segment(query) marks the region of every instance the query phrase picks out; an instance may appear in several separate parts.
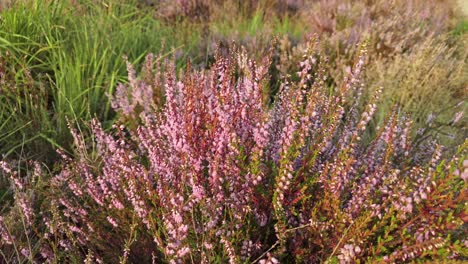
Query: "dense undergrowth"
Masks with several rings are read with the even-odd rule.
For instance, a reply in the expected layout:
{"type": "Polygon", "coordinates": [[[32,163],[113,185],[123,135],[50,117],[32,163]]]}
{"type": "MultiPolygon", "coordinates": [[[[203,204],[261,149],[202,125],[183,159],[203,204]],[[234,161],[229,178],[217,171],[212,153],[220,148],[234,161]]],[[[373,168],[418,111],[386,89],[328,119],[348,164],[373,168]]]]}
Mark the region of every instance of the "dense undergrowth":
{"type": "Polygon", "coordinates": [[[0,10],[0,262],[21,263],[393,263],[467,259],[467,189],[466,92],[468,80],[466,19],[453,1],[420,0],[330,1],[273,0],[255,1],[184,1],[51,1],[20,0],[1,3],[0,10]]]}

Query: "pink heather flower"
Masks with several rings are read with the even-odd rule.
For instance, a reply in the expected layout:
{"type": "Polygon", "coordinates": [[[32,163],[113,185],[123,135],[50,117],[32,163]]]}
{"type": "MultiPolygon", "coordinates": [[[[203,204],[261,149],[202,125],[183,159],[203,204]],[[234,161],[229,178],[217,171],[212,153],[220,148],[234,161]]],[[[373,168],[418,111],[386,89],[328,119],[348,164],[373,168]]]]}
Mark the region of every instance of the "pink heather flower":
{"type": "Polygon", "coordinates": [[[4,217],[0,216],[0,237],[2,242],[6,244],[11,245],[13,244],[13,240],[9,233],[7,228],[3,220],[3,218],[4,217]]]}
{"type": "Polygon", "coordinates": [[[119,201],[118,198],[112,197],[111,199],[112,203],[111,201],[112,208],[113,207],[119,210],[123,210],[125,208],[122,202],[119,201]]]}
{"type": "Polygon", "coordinates": [[[177,252],[177,256],[178,258],[182,258],[189,253],[190,253],[190,248],[188,247],[184,247],[180,249],[177,252]]]}
{"type": "Polygon", "coordinates": [[[173,212],[173,216],[175,223],[180,224],[183,222],[182,219],[181,215],[177,212],[173,212]]]}
{"type": "Polygon", "coordinates": [[[42,167],[41,167],[40,163],[35,161],[34,163],[33,161],[33,179],[36,180],[43,175],[42,167]]]}
{"type": "Polygon", "coordinates": [[[74,182],[72,181],[69,182],[69,187],[73,192],[75,195],[79,197],[83,195],[82,189],[74,182]]]}
{"type": "Polygon", "coordinates": [[[268,252],[267,254],[267,258],[259,260],[258,264],[278,264],[279,262],[279,260],[272,256],[271,253],[268,252]]]}
{"type": "Polygon", "coordinates": [[[30,201],[27,201],[23,195],[22,197],[18,197],[18,202],[25,218],[27,226],[31,226],[32,225],[32,221],[33,215],[34,215],[33,210],[30,204],[30,201]]]}
{"type": "Polygon", "coordinates": [[[224,246],[225,251],[228,253],[229,261],[230,264],[233,264],[238,263],[237,257],[234,249],[232,246],[231,242],[229,241],[223,236],[221,239],[221,242],[224,246]]]}
{"type": "Polygon", "coordinates": [[[71,245],[70,241],[64,240],[63,239],[59,241],[59,245],[66,251],[69,251],[71,249],[71,245]]]}
{"type": "Polygon", "coordinates": [[[12,170],[10,166],[10,165],[3,161],[0,161],[0,169],[1,169],[6,173],[10,175],[10,178],[14,184],[15,188],[19,189],[17,190],[22,190],[24,189],[24,185],[22,181],[19,177],[17,172],[12,170]]]}
{"type": "Polygon", "coordinates": [[[452,122],[454,124],[458,123],[462,118],[464,114],[464,111],[461,111],[456,113],[452,122]]]}
{"type": "Polygon", "coordinates": [[[7,163],[4,161],[0,161],[0,167],[5,173],[10,174],[12,173],[12,170],[8,164],[9,163],[7,163]]]}
{"type": "Polygon", "coordinates": [[[358,254],[362,251],[361,250],[359,246],[355,246],[351,244],[346,244],[341,249],[341,253],[338,257],[340,264],[343,263],[343,264],[348,263],[352,263],[357,254],[358,254]]]}
{"type": "Polygon", "coordinates": [[[114,227],[117,228],[118,226],[118,225],[116,220],[109,216],[106,217],[108,218],[106,218],[109,223],[114,227]]]}
{"type": "Polygon", "coordinates": [[[468,169],[466,169],[461,173],[460,177],[465,181],[467,181],[468,179],[468,169]]]}
{"type": "Polygon", "coordinates": [[[22,248],[20,252],[21,252],[21,253],[24,257],[29,258],[30,256],[30,251],[26,248],[22,248]]]}
{"type": "Polygon", "coordinates": [[[468,179],[468,160],[464,160],[463,163],[463,170],[460,174],[460,171],[461,170],[457,169],[454,171],[454,175],[458,176],[465,181],[467,181],[468,179]]]}
{"type": "Polygon", "coordinates": [[[51,262],[54,256],[52,251],[51,250],[48,246],[43,245],[40,250],[40,253],[41,255],[46,261],[51,262]]]}

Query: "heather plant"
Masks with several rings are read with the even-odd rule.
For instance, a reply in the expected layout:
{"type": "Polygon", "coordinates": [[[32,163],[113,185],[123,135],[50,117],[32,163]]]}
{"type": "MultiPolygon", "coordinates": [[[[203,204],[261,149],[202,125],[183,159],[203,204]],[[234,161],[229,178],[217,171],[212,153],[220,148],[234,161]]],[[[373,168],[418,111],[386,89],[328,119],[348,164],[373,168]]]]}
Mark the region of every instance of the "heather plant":
{"type": "Polygon", "coordinates": [[[190,56],[195,64],[200,64],[204,67],[208,67],[214,62],[214,52],[218,46],[224,46],[227,50],[235,43],[243,46],[251,53],[259,57],[269,49],[269,45],[276,35],[286,36],[298,42],[307,31],[307,27],[299,20],[298,12],[300,8],[304,6],[304,1],[265,0],[259,1],[234,1],[230,0],[200,1],[190,1],[142,1],[155,10],[156,17],[171,25],[180,23],[185,26],[195,28],[202,36],[197,43],[197,52],[190,56]]]}
{"type": "Polygon", "coordinates": [[[270,16],[279,16],[292,15],[298,12],[304,5],[306,1],[300,0],[266,0],[254,1],[250,0],[244,1],[222,0],[211,0],[207,1],[193,0],[164,1],[143,0],[142,3],[146,5],[155,8],[157,16],[167,21],[180,20],[189,20],[199,22],[213,21],[220,20],[221,16],[225,20],[237,19],[240,16],[248,16],[252,15],[259,10],[262,10],[270,16]]]}
{"type": "MultiPolygon", "coordinates": [[[[43,212],[41,206],[47,206],[47,202],[44,203],[45,191],[47,184],[43,177],[45,174],[42,165],[37,162],[27,162],[23,160],[19,162],[0,160],[0,184],[1,196],[0,200],[1,204],[0,213],[0,253],[3,263],[31,263],[53,258],[55,252],[57,255],[57,248],[45,242],[53,240],[45,236],[44,227],[42,220],[43,212]]],[[[48,215],[52,211],[47,211],[48,215]]]]}
{"type": "Polygon", "coordinates": [[[445,40],[447,30],[451,30],[452,5],[451,1],[267,1],[186,1],[158,1],[156,20],[132,6],[136,2],[100,1],[41,2],[32,1],[10,6],[1,15],[0,107],[0,262],[91,263],[279,263],[394,263],[467,258],[467,212],[466,103],[461,102],[466,95],[466,56],[463,23],[445,40]],[[36,162],[11,161],[12,153],[34,159],[50,158],[51,146],[59,148],[60,163],[50,170],[36,162]],[[162,49],[163,37],[169,47],[183,45],[184,52],[175,52],[173,61],[164,61],[167,54],[147,57],[140,71],[139,62],[148,51],[162,49]],[[194,63],[178,71],[174,62],[189,53],[194,63]],[[322,42],[300,40],[310,26],[322,42]],[[459,149],[448,153],[434,139],[449,147],[461,143],[459,149]],[[74,144],[73,153],[64,152],[62,145],[74,144]],[[113,112],[117,113],[115,126],[109,129],[113,112]],[[269,51],[271,38],[282,35],[269,51]],[[87,127],[80,121],[97,116],[87,127]],[[232,46],[233,41],[244,45],[243,50],[232,46]],[[365,39],[367,45],[355,45],[365,39]],[[172,8],[182,2],[182,9],[172,8]],[[126,62],[128,76],[123,75],[126,62]]]}
{"type": "Polygon", "coordinates": [[[366,38],[370,38],[372,47],[376,52],[387,56],[397,53],[407,52],[428,37],[446,32],[451,26],[455,11],[456,4],[452,1],[422,1],[418,0],[404,1],[318,1],[310,3],[310,8],[304,8],[305,17],[311,22],[313,32],[328,35],[327,41],[331,44],[331,49],[339,49],[344,54],[355,51],[353,46],[366,38]]]}
{"type": "MultiPolygon", "coordinates": [[[[387,59],[391,61],[395,55],[410,54],[429,39],[436,38],[444,35],[454,28],[458,20],[462,20],[463,16],[457,13],[457,3],[453,1],[421,1],[417,0],[405,1],[315,1],[307,3],[301,10],[301,21],[308,26],[308,31],[320,36],[324,52],[330,59],[329,68],[340,82],[346,68],[355,57],[359,49],[359,43],[367,42],[369,55],[374,59],[387,59]]],[[[297,45],[291,45],[292,48],[284,49],[289,45],[286,38],[281,51],[292,58],[300,58],[306,45],[300,44],[294,52],[293,48],[297,45]]],[[[284,60],[281,67],[286,68],[295,67],[295,63],[284,60]]]]}
{"type": "MultiPolygon", "coordinates": [[[[43,220],[41,249],[52,254],[30,255],[30,259],[47,261],[57,259],[133,263],[150,262],[189,263],[263,263],[298,262],[302,263],[405,262],[415,259],[441,259],[466,257],[463,225],[466,220],[466,141],[454,157],[443,158],[440,144],[422,148],[412,144],[410,119],[391,110],[371,143],[364,143],[362,138],[374,116],[381,91],[376,92],[362,111],[359,106],[365,85],[363,76],[366,53],[364,49],[352,68],[333,92],[327,82],[326,59],[317,52],[317,44],[312,41],[301,62],[297,79],[283,78],[279,93],[272,103],[262,95],[269,81],[268,71],[272,55],[259,62],[251,60],[242,49],[225,57],[219,55],[210,70],[195,70],[189,67],[177,75],[173,62],[157,63],[157,70],[153,73],[154,57],[149,55],[140,78],[131,64],[127,63],[129,83],[118,86],[111,104],[121,118],[121,125],[117,124],[107,133],[96,119],[90,125],[91,138],[85,136],[86,131],[71,128],[74,141],[74,158],[64,154],[62,166],[49,182],[48,199],[50,206],[41,208],[43,220]]],[[[3,162],[4,175],[14,178],[15,172],[3,162]]]]}
{"type": "Polygon", "coordinates": [[[418,138],[423,139],[429,134],[437,134],[446,147],[460,144],[466,136],[466,118],[464,114],[466,110],[466,84],[468,80],[466,44],[461,43],[452,47],[447,44],[447,40],[436,38],[429,38],[408,54],[398,54],[391,60],[380,59],[373,62],[366,74],[366,81],[379,86],[386,87],[376,123],[381,123],[386,113],[396,102],[404,112],[411,113],[414,127],[413,132],[418,134],[418,138]]]}
{"type": "MultiPolygon", "coordinates": [[[[453,147],[463,142],[466,136],[464,113],[467,107],[464,101],[466,94],[466,36],[462,33],[458,35],[446,34],[440,27],[433,27],[425,29],[424,34],[410,41],[406,44],[406,48],[381,51],[379,41],[371,35],[379,31],[378,18],[364,25],[361,32],[357,32],[359,37],[351,41],[349,36],[338,30],[318,35],[322,42],[320,50],[322,54],[328,55],[329,59],[326,69],[328,77],[328,83],[332,85],[338,85],[342,78],[348,74],[350,70],[349,66],[360,46],[355,43],[365,38],[368,54],[369,68],[366,72],[365,77],[368,87],[364,90],[365,98],[381,86],[385,88],[376,118],[371,124],[372,127],[381,126],[388,112],[397,103],[404,112],[408,113],[414,122],[414,133],[418,132],[421,143],[430,136],[439,136],[441,141],[448,147],[453,147]],[[365,30],[370,30],[368,35],[365,30]],[[337,39],[337,43],[332,43],[337,39]]],[[[280,76],[292,75],[299,70],[297,62],[307,48],[307,42],[293,43],[287,36],[279,39],[277,47],[275,68],[280,76]]],[[[346,5],[342,8],[338,8],[336,12],[347,12],[351,15],[355,13],[353,8],[362,8],[372,10],[377,7],[367,7],[362,3],[356,2],[346,5]]],[[[403,33],[400,29],[388,28],[390,35],[403,33]]],[[[445,22],[444,29],[449,27],[449,20],[440,20],[445,22]]],[[[376,130],[370,128],[371,138],[376,130]]],[[[319,11],[327,8],[317,5],[319,11]]],[[[323,2],[322,5],[331,5],[331,2],[323,2]]],[[[361,108],[367,103],[364,99],[361,108]]],[[[436,8],[430,4],[427,8],[436,8]]],[[[399,5],[401,9],[407,6],[399,5]]]]}
{"type": "MultiPolygon", "coordinates": [[[[359,49],[359,43],[367,42],[369,54],[374,60],[378,58],[392,60],[395,55],[410,54],[429,39],[445,36],[448,32],[457,27],[455,24],[459,21],[463,21],[463,16],[457,12],[457,3],[453,1],[421,1],[417,0],[405,1],[396,1],[315,1],[307,3],[301,10],[299,20],[308,27],[307,31],[316,34],[321,38],[322,48],[330,59],[330,69],[340,81],[345,69],[355,57],[359,49]]],[[[300,43],[296,48],[296,43],[286,43],[291,40],[285,39],[280,51],[295,60],[284,60],[281,67],[288,68],[296,66],[296,62],[307,45],[300,43]]]]}

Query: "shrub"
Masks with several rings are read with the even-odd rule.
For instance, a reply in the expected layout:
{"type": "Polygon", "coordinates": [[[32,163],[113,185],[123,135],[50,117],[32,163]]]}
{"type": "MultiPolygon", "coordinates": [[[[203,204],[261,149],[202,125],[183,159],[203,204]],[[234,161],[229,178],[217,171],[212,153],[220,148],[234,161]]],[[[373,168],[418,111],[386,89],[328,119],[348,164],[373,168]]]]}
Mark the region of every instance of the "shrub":
{"type": "Polygon", "coordinates": [[[190,56],[195,65],[200,64],[204,67],[208,67],[214,62],[214,54],[217,47],[222,46],[228,49],[232,47],[232,43],[244,46],[249,52],[260,58],[268,49],[271,42],[277,35],[286,36],[297,42],[307,33],[307,28],[298,16],[299,10],[305,6],[305,1],[299,0],[286,0],[238,1],[226,0],[196,1],[192,0],[168,1],[149,1],[143,2],[155,9],[155,16],[168,24],[175,26],[181,25],[196,30],[202,36],[198,41],[196,51],[190,56]]]}
{"type": "Polygon", "coordinates": [[[455,14],[454,10],[456,5],[453,1],[423,1],[419,0],[401,1],[337,1],[315,1],[310,3],[310,8],[303,8],[304,16],[312,25],[312,31],[329,36],[328,41],[332,49],[338,49],[344,54],[355,51],[355,45],[369,37],[371,43],[371,50],[377,54],[390,55],[397,53],[407,52],[429,37],[439,35],[447,31],[451,27],[452,19],[455,14]]]}
{"type": "Polygon", "coordinates": [[[184,0],[172,1],[164,0],[160,1],[150,0],[142,0],[141,2],[146,5],[153,6],[156,10],[157,16],[167,21],[180,20],[190,20],[196,22],[202,22],[218,20],[223,16],[223,20],[237,19],[240,16],[248,16],[252,15],[259,10],[262,10],[270,16],[284,16],[290,14],[294,14],[306,5],[304,0],[270,0],[252,1],[214,0],[205,1],[195,0],[184,0]]]}
{"type": "MultiPolygon", "coordinates": [[[[376,118],[371,127],[380,126],[396,102],[414,121],[414,132],[419,131],[423,139],[427,133],[437,134],[448,148],[463,142],[466,133],[463,118],[456,124],[452,122],[466,110],[466,104],[460,103],[466,93],[466,42],[463,33],[448,34],[455,25],[454,21],[457,17],[455,1],[398,1],[313,1],[308,4],[309,8],[302,8],[302,21],[308,21],[312,32],[316,32],[321,40],[321,51],[329,57],[328,70],[330,78],[329,82],[333,85],[338,85],[349,70],[348,66],[354,59],[360,47],[359,43],[366,43],[369,57],[369,70],[365,72],[367,86],[363,93],[372,93],[381,86],[385,88],[376,118]]],[[[302,42],[296,45],[287,38],[282,38],[279,43],[279,50],[277,68],[282,76],[297,72],[297,63],[307,45],[302,42]]]]}
{"type": "Polygon", "coordinates": [[[466,92],[466,83],[468,83],[468,73],[466,65],[468,53],[464,49],[466,45],[450,47],[445,38],[428,38],[410,53],[406,54],[396,54],[392,60],[379,59],[373,62],[366,74],[366,81],[378,87],[385,87],[377,122],[382,122],[385,115],[395,103],[401,106],[403,111],[409,113],[414,121],[414,133],[418,132],[418,137],[423,138],[430,133],[436,134],[445,146],[453,146],[462,143],[466,134],[466,117],[463,116],[466,111],[466,104],[463,100],[466,92]]]}
{"type": "Polygon", "coordinates": [[[57,253],[57,247],[53,247],[49,239],[46,235],[42,216],[52,214],[53,208],[46,208],[48,202],[44,200],[46,188],[48,184],[44,179],[45,172],[39,162],[27,162],[23,160],[18,162],[0,160],[0,202],[1,206],[0,225],[0,251],[1,261],[5,263],[23,263],[27,262],[32,263],[38,261],[43,262],[57,253]],[[52,247],[55,251],[50,251],[52,247]],[[20,170],[20,167],[25,169],[20,170]]]}
{"type": "MultiPolygon", "coordinates": [[[[138,79],[132,66],[128,64],[129,84],[119,86],[112,100],[114,108],[124,120],[134,120],[127,126],[117,124],[109,134],[96,119],[91,124],[92,142],[72,127],[75,149],[75,159],[64,155],[62,169],[50,180],[49,207],[42,207],[44,240],[42,246],[46,258],[114,262],[168,262],[172,263],[255,262],[263,263],[290,262],[316,263],[321,262],[401,262],[417,258],[421,259],[454,258],[466,255],[457,232],[465,233],[461,227],[466,216],[466,170],[462,163],[467,142],[463,145],[457,155],[448,159],[441,159],[441,145],[427,149],[413,148],[410,136],[411,121],[391,111],[370,144],[364,144],[361,137],[375,113],[379,92],[361,113],[357,108],[364,84],[362,76],[365,53],[361,56],[334,93],[330,93],[324,69],[326,61],[311,46],[301,65],[298,81],[284,79],[277,98],[270,105],[262,94],[268,80],[269,56],[259,63],[249,59],[245,52],[237,52],[228,57],[219,57],[209,71],[196,71],[189,68],[178,76],[172,63],[162,64],[155,76],[138,79]],[[159,95],[164,92],[164,101],[159,95]]],[[[154,59],[150,55],[142,72],[151,73],[154,59]]],[[[3,237],[4,251],[15,252],[3,237]]],[[[14,173],[2,163],[3,170],[10,176],[14,173]]],[[[28,257],[41,259],[39,254],[28,257]]]]}

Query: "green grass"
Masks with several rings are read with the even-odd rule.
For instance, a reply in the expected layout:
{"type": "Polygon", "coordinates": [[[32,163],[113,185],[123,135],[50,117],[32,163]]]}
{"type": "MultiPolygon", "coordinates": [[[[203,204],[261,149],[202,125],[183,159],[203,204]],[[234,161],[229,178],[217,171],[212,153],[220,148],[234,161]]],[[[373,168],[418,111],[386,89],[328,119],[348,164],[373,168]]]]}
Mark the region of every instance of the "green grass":
{"type": "MultiPolygon", "coordinates": [[[[197,31],[165,25],[152,17],[151,13],[138,8],[135,1],[111,1],[106,4],[94,1],[80,1],[74,6],[68,1],[42,1],[36,0],[23,2],[3,11],[1,15],[0,46],[0,55],[10,54],[9,64],[17,66],[14,83],[22,90],[23,83],[17,79],[24,78],[24,71],[30,71],[33,79],[41,82],[42,88],[46,90],[41,96],[46,96],[41,107],[32,106],[22,93],[11,93],[8,98],[2,92],[2,110],[4,123],[0,135],[8,135],[0,139],[0,153],[7,154],[18,153],[19,146],[26,146],[26,152],[35,152],[41,149],[39,156],[51,155],[52,148],[60,147],[67,148],[70,140],[67,125],[67,119],[80,122],[96,116],[105,121],[111,121],[113,116],[107,95],[112,93],[117,83],[126,81],[126,72],[124,56],[128,56],[130,62],[138,64],[147,53],[157,53],[170,51],[174,47],[183,47],[185,51],[193,48],[197,41],[197,31]],[[25,117],[30,111],[34,112],[29,121],[25,117]],[[39,123],[38,127],[31,126],[33,122],[39,123]],[[36,144],[34,151],[28,149],[36,144]]],[[[1,90],[7,89],[2,85],[1,90]]]]}
{"type": "Polygon", "coordinates": [[[212,32],[217,33],[225,37],[229,37],[237,33],[242,39],[248,36],[253,37],[259,35],[269,35],[270,37],[276,35],[289,35],[295,38],[300,38],[303,34],[305,30],[304,26],[299,23],[296,19],[287,16],[281,17],[267,17],[263,10],[258,9],[250,16],[239,16],[234,19],[230,19],[215,21],[212,22],[210,26],[212,32]]]}
{"type": "Polygon", "coordinates": [[[452,30],[452,34],[456,36],[462,36],[468,32],[468,19],[461,19],[456,25],[454,29],[452,30]]]}

